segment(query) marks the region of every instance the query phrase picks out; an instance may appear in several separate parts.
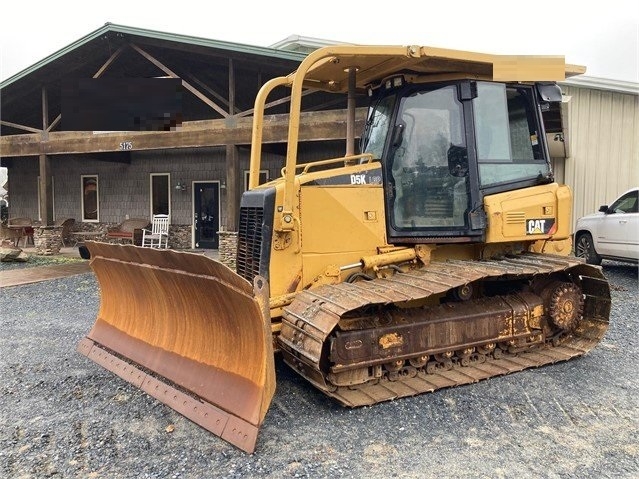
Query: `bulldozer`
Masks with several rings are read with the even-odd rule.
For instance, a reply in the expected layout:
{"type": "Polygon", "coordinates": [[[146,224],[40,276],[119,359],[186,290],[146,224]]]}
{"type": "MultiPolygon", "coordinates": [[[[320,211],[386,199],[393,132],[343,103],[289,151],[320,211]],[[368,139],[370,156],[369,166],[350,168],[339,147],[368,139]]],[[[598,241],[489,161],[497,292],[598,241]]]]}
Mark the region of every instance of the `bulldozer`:
{"type": "Polygon", "coordinates": [[[102,299],[95,325],[77,347],[81,353],[218,436],[250,454],[254,452],[259,431],[275,391],[275,355],[326,395],[347,407],[365,406],[461,385],[582,356],[598,345],[607,330],[610,312],[610,287],[600,268],[573,256],[571,234],[572,190],[554,180],[543,114],[563,99],[558,81],[586,72],[584,67],[567,64],[562,56],[507,56],[419,46],[369,46],[333,45],[311,52],[294,73],[267,81],[256,96],[251,150],[249,188],[241,198],[235,271],[202,254],[87,241],[102,299]],[[302,96],[309,89],[347,96],[346,155],[304,163],[298,162],[302,96]],[[277,88],[290,88],[290,109],[286,158],[280,178],[259,185],[265,109],[269,95],[277,88]],[[363,128],[356,132],[356,103],[366,94],[370,104],[363,128]]]}

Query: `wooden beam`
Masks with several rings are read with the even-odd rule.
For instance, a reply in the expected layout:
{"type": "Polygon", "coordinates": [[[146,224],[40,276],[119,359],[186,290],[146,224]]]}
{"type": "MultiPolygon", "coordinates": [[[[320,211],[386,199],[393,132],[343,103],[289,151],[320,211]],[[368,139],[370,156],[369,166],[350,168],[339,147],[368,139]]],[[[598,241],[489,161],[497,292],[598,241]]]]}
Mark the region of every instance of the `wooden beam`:
{"type": "MultiPolygon", "coordinates": [[[[42,141],[40,134],[9,135],[0,137],[0,157],[15,157],[67,154],[76,154],[101,152],[147,150],[234,145],[250,145],[252,130],[252,118],[238,118],[231,124],[225,119],[186,122],[178,130],[166,132],[117,132],[94,134],[90,132],[50,132],[46,141],[42,141]]],[[[346,138],[346,110],[317,111],[301,113],[300,141],[339,140],[346,138]]],[[[288,133],[288,114],[264,116],[263,143],[286,143],[288,133]]],[[[355,130],[357,135],[363,130],[367,108],[358,108],[356,112],[357,121],[355,130]]]]}
{"type": "Polygon", "coordinates": [[[226,157],[225,161],[226,173],[226,222],[225,226],[228,231],[236,231],[239,224],[239,208],[241,192],[240,184],[239,159],[238,147],[234,145],[226,145],[226,157]]]}
{"type": "Polygon", "coordinates": [[[122,52],[126,47],[128,45],[123,45],[118,48],[100,68],[93,76],[94,79],[100,77],[117,58],[122,52]]]}
{"type": "MultiPolygon", "coordinates": [[[[40,214],[41,225],[48,226],[53,225],[53,187],[51,177],[51,168],[49,155],[44,154],[39,154],[39,166],[40,180],[38,186],[39,190],[40,214]]],[[[43,86],[41,90],[42,126],[41,138],[44,143],[48,140],[48,98],[47,89],[43,86]]]]}
{"type": "MultiPolygon", "coordinates": [[[[268,109],[278,105],[290,102],[290,96],[285,97],[268,103],[264,106],[265,110],[269,110],[268,109]]],[[[235,116],[239,117],[247,116],[254,113],[254,108],[244,111],[235,116]]],[[[306,96],[310,94],[317,92],[313,90],[306,90],[302,92],[302,96],[306,96]]]]}
{"type": "Polygon", "coordinates": [[[61,114],[59,114],[49,126],[46,131],[49,132],[61,121],[61,114]]]}
{"type": "Polygon", "coordinates": [[[49,156],[45,154],[41,154],[39,157],[39,174],[40,180],[38,186],[40,194],[40,219],[42,225],[50,226],[53,225],[53,190],[51,178],[51,161],[49,156]]]}
{"type": "Polygon", "coordinates": [[[18,124],[2,120],[0,120],[0,124],[4,126],[6,126],[18,129],[25,131],[29,131],[35,133],[39,133],[43,130],[41,130],[23,125],[18,124]]]}
{"type": "MultiPolygon", "coordinates": [[[[182,86],[192,93],[198,98],[225,118],[229,116],[229,114],[185,80],[182,78],[182,86]]],[[[172,78],[181,79],[181,77],[175,73],[151,55],[136,45],[134,44],[130,44],[132,48],[149,61],[172,78]]]]}
{"type": "Polygon", "coordinates": [[[229,100],[228,107],[228,112],[231,116],[235,115],[235,76],[234,63],[232,58],[228,58],[228,96],[229,100]]]}
{"type": "Polygon", "coordinates": [[[49,123],[48,114],[48,102],[47,91],[44,85],[41,90],[41,98],[42,120],[42,132],[46,132],[48,128],[49,123]]]}
{"type": "MultiPolygon", "coordinates": [[[[123,45],[111,55],[107,61],[94,73],[93,78],[99,78],[115,60],[122,52],[127,45],[123,45]]],[[[61,120],[61,114],[59,114],[51,123],[45,130],[49,132],[58,125],[61,120]]]]}
{"type": "Polygon", "coordinates": [[[214,90],[206,84],[201,80],[190,74],[188,76],[190,80],[196,84],[210,95],[214,97],[217,101],[221,103],[228,108],[229,103],[228,100],[214,90]]]}
{"type": "MultiPolygon", "coordinates": [[[[240,192],[239,155],[237,145],[226,145],[226,182],[227,186],[226,193],[226,228],[231,231],[237,231],[239,223],[239,215],[238,206],[240,203],[240,192]]],[[[229,58],[228,63],[228,94],[229,102],[228,106],[230,115],[233,116],[235,112],[235,72],[233,59],[229,58]]]]}

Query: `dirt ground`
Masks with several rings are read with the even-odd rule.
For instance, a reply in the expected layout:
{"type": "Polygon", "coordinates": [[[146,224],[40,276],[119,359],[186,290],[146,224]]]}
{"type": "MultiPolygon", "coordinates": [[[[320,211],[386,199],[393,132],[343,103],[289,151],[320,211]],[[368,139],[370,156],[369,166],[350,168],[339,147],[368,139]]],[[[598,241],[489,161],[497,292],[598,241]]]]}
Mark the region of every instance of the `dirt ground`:
{"type": "Polygon", "coordinates": [[[357,409],[345,409],[316,390],[277,359],[277,392],[258,437],[256,453],[249,455],[219,439],[76,352],[76,344],[90,329],[98,312],[99,292],[92,273],[0,290],[0,476],[10,478],[205,478],[273,478],[296,477],[321,478],[430,478],[453,477],[494,478],[639,478],[639,330],[637,266],[609,263],[603,268],[612,285],[613,305],[610,328],[601,344],[586,357],[460,387],[357,409]]]}

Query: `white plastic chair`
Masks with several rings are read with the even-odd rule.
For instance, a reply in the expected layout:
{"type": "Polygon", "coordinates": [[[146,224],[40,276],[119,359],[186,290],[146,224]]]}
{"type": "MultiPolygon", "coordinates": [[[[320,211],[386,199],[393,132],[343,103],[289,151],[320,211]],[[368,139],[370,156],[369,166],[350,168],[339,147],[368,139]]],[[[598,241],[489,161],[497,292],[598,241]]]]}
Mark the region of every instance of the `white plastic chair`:
{"type": "Polygon", "coordinates": [[[169,215],[160,214],[158,215],[153,215],[152,224],[152,230],[143,229],[142,246],[147,247],[168,248],[169,224],[169,215]]]}

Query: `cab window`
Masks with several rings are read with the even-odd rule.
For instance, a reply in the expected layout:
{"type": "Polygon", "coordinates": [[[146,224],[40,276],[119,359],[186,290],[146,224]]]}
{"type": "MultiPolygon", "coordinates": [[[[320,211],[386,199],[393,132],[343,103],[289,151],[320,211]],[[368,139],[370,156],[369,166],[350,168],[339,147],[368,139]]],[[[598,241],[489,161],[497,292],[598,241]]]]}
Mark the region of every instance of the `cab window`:
{"type": "Polygon", "coordinates": [[[475,125],[476,146],[479,168],[480,186],[484,187],[513,182],[533,179],[540,176],[545,177],[549,172],[549,166],[544,159],[532,99],[532,89],[525,87],[508,87],[504,84],[496,83],[478,82],[478,96],[473,101],[475,125]]]}

